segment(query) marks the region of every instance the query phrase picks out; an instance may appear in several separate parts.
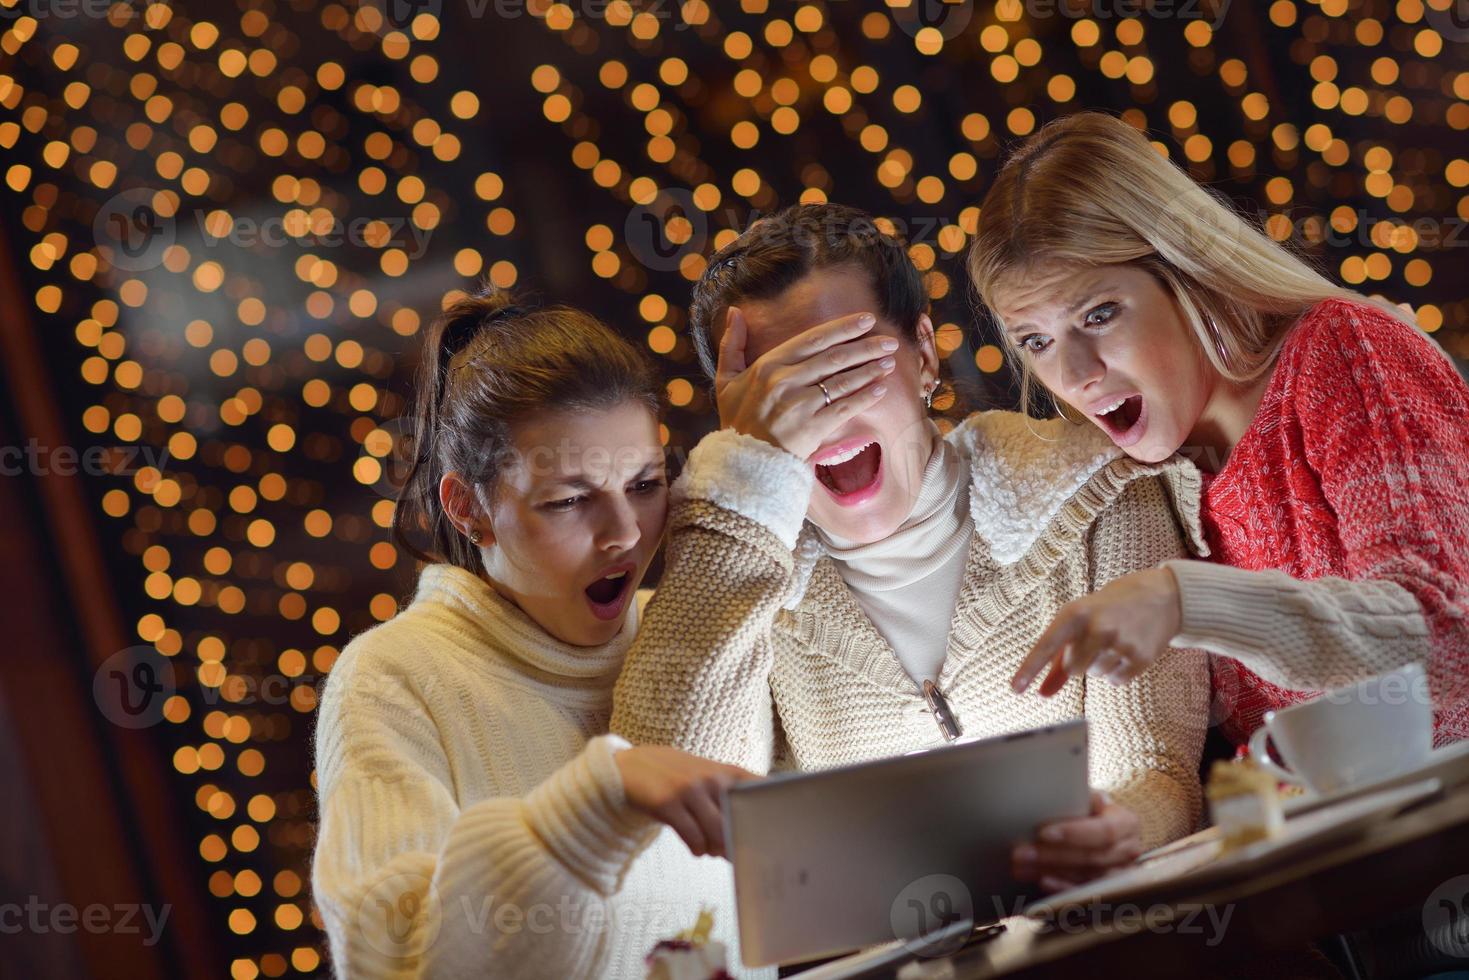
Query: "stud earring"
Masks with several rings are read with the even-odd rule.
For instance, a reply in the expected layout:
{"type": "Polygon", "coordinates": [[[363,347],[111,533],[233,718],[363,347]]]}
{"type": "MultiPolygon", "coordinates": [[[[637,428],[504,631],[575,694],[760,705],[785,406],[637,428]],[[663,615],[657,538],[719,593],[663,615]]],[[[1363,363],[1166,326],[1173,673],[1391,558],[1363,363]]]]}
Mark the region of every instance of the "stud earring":
{"type": "Polygon", "coordinates": [[[483,534],[478,528],[474,528],[469,533],[469,538],[472,543],[477,546],[480,545],[483,539],[483,534]]]}

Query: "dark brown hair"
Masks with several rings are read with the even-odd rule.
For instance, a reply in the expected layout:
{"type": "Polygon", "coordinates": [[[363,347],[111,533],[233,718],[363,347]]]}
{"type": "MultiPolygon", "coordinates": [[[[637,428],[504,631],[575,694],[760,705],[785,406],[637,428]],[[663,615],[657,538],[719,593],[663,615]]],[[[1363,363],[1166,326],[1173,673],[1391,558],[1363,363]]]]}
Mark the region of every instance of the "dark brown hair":
{"type": "Polygon", "coordinates": [[[646,355],[589,313],[565,306],[535,307],[522,304],[506,293],[486,288],[455,303],[431,326],[425,341],[412,420],[412,461],[399,494],[393,522],[393,537],[407,552],[426,562],[446,561],[479,574],[483,570],[479,550],[448,519],[439,497],[439,485],[445,473],[457,471],[488,499],[514,448],[514,426],[549,411],[603,411],[630,400],[644,404],[655,414],[660,413],[662,390],[657,370],[646,355]],[[432,544],[425,550],[415,544],[410,535],[426,532],[432,544]]]}
{"type": "Polygon", "coordinates": [[[705,271],[694,287],[689,310],[691,338],[703,369],[712,379],[716,368],[718,339],[726,309],[741,299],[769,299],[816,270],[849,264],[867,275],[878,303],[877,314],[898,324],[910,339],[916,339],[919,317],[927,311],[929,299],[924,279],[913,263],[901,237],[882,231],[871,214],[855,207],[828,203],[795,205],[760,220],[711,258],[705,271]]]}

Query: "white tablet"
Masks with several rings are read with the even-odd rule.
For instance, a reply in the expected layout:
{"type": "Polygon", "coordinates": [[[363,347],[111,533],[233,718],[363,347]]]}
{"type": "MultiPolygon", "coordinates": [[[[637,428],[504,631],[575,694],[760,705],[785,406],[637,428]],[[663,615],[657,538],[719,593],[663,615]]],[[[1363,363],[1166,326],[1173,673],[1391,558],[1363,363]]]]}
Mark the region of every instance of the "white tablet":
{"type": "Polygon", "coordinates": [[[982,923],[1018,913],[1029,890],[1010,877],[1010,851],[1044,822],[1087,815],[1089,800],[1086,720],[1077,721],[845,767],[809,773],[784,773],[732,787],[724,797],[726,844],[733,865],[742,958],[747,967],[804,961],[898,939],[922,947],[922,939],[965,920],[982,923]]]}

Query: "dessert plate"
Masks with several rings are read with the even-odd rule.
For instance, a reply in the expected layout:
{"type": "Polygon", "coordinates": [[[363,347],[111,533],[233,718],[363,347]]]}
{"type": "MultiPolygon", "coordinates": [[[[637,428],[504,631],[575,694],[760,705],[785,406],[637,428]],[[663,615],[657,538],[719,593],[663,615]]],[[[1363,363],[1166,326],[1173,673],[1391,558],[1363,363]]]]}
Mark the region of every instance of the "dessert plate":
{"type": "Polygon", "coordinates": [[[1446,791],[1469,781],[1469,741],[1461,741],[1433,750],[1421,765],[1389,777],[1349,787],[1326,794],[1315,794],[1308,790],[1302,795],[1282,799],[1282,809],[1287,817],[1299,815],[1361,795],[1436,777],[1446,791]]]}
{"type": "Polygon", "coordinates": [[[1095,903],[1109,903],[1164,886],[1196,888],[1219,876],[1244,874],[1262,869],[1297,851],[1351,836],[1379,821],[1390,818],[1408,806],[1443,789],[1439,779],[1427,779],[1404,786],[1380,790],[1322,806],[1312,811],[1289,816],[1280,836],[1224,853],[1221,839],[1206,835],[1194,846],[1168,852],[1077,887],[1045,897],[1024,909],[1027,917],[1050,917],[1064,908],[1095,903]]]}

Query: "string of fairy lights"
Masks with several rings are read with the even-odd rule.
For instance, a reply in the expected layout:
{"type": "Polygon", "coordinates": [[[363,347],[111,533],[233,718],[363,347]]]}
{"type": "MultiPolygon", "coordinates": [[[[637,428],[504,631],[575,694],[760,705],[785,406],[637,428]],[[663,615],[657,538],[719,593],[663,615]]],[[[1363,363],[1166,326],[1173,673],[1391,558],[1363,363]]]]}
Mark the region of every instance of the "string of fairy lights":
{"type": "Polygon", "coordinates": [[[666,443],[687,446],[712,411],[686,336],[685,297],[709,257],[758,215],[796,200],[857,202],[905,235],[934,297],[939,344],[954,375],[1006,387],[1002,353],[973,329],[962,259],[979,218],[978,202],[1006,147],[1058,114],[1093,105],[1118,109],[1197,176],[1255,207],[1268,233],[1309,250],[1343,283],[1410,302],[1418,323],[1461,357],[1469,355],[1469,304],[1452,290],[1469,217],[1469,63],[1446,0],[1280,0],[1227,15],[1255,20],[1242,32],[1209,18],[1231,8],[1199,4],[1200,16],[1107,16],[1107,4],[954,3],[921,15],[917,1],[874,7],[825,2],[529,3],[482,42],[537,52],[532,61],[484,68],[515,73],[499,90],[452,59],[465,8],[424,3],[402,24],[391,1],[239,0],[233,12],[196,20],[183,4],[118,1],[84,24],[47,20],[32,0],[0,0],[0,173],[8,195],[3,212],[39,321],[74,374],[62,386],[80,438],[155,448],[149,463],[90,482],[107,531],[118,543],[137,638],[171,661],[179,682],[160,734],[193,817],[188,825],[238,980],[322,971],[320,922],[307,893],[314,802],[306,743],[318,683],[353,634],[394,614],[413,565],[388,539],[393,452],[404,440],[405,379],[426,319],[480,276],[504,288],[537,278],[527,245],[546,233],[572,253],[599,312],[621,311],[669,373],[666,443]],[[539,107],[532,153],[576,202],[571,232],[525,220],[537,203],[492,137],[510,102],[539,107]],[[656,215],[652,241],[628,216],[656,215]]]}
{"type": "Polygon", "coordinates": [[[116,5],[83,42],[49,36],[37,19],[20,13],[0,39],[8,70],[0,79],[0,146],[33,163],[8,163],[4,183],[26,202],[19,224],[36,237],[28,258],[42,281],[33,294],[37,313],[68,325],[76,340],[80,377],[94,394],[80,409],[80,428],[93,435],[165,449],[167,462],[106,481],[97,505],[118,527],[122,548],[142,570],[137,637],[176,662],[179,691],[163,705],[175,770],[198,812],[196,849],[223,927],[239,938],[229,968],[235,978],[317,972],[322,966],[319,917],[306,895],[313,816],[306,717],[316,706],[316,681],[329,670],[347,637],[397,611],[388,577],[401,558],[386,538],[393,504],[385,497],[344,513],[327,502],[344,466],[363,487],[380,483],[404,397],[386,386],[422,318],[477,274],[508,287],[518,278],[515,264],[476,249],[460,249],[441,275],[409,277],[413,245],[447,218],[471,222],[494,242],[516,228],[500,175],[487,169],[472,176],[474,207],[428,176],[463,153],[460,134],[481,111],[475,92],[435,85],[438,61],[410,44],[430,45],[439,29],[433,17],[414,22],[412,36],[374,32],[371,8],[321,7],[317,30],[339,37],[342,60],[305,55],[302,40],[260,8],[242,10],[236,23],[195,22],[168,4],[116,5]],[[113,195],[134,195],[169,225],[171,243],[141,260],[93,239],[94,219],[113,195]],[[352,82],[345,67],[353,52],[372,49],[407,66],[402,86],[352,82]],[[366,218],[340,256],[331,237],[348,215],[366,218]],[[236,190],[248,182],[269,198],[252,200],[236,190]]]}
{"type": "MultiPolygon", "coordinates": [[[[912,177],[913,155],[900,147],[889,148],[889,133],[867,113],[856,94],[881,97],[883,80],[871,65],[846,71],[818,5],[800,6],[789,19],[767,19],[761,32],[724,31],[704,4],[685,5],[684,19],[700,39],[722,50],[735,70],[732,87],[755,111],[729,127],[728,140],[745,152],[760,143],[762,121],[776,138],[793,134],[801,125],[798,103],[815,103],[842,120],[844,133],[879,160],[875,176],[897,205],[940,205],[951,193],[940,175],[912,177]],[[807,77],[765,76],[793,46],[807,47],[795,59],[807,77]]],[[[1207,181],[1221,177],[1214,158],[1221,148],[1230,178],[1252,179],[1266,149],[1275,170],[1297,169],[1302,144],[1321,158],[1304,168],[1311,187],[1343,187],[1332,171],[1352,164],[1353,149],[1322,120],[1300,128],[1280,104],[1251,86],[1245,61],[1234,57],[1215,64],[1210,23],[1193,19],[1182,32],[1194,73],[1216,79],[1224,94],[1237,101],[1246,136],[1217,149],[1201,128],[1198,106],[1185,98],[1144,110],[1160,100],[1143,17],[1116,21],[1111,48],[1102,23],[1083,17],[1071,24],[1067,38],[1085,67],[1107,79],[1126,81],[1134,106],[1123,114],[1142,129],[1167,128],[1194,174],[1207,181]]],[[[1303,16],[1296,2],[1281,0],[1267,9],[1275,29],[1301,28],[1291,56],[1310,65],[1312,106],[1353,116],[1372,115],[1401,126],[1425,111],[1450,130],[1469,129],[1464,73],[1433,72],[1427,63],[1379,55],[1370,64],[1370,79],[1378,87],[1397,83],[1445,96],[1437,104],[1379,88],[1336,85],[1337,60],[1322,50],[1334,43],[1369,48],[1387,43],[1428,60],[1443,53],[1443,37],[1423,20],[1432,8],[1413,1],[1396,4],[1393,32],[1358,8],[1353,22],[1341,20],[1352,10],[1344,0],[1303,16]]],[[[1348,184],[1345,196],[1366,193],[1403,218],[1374,216],[1359,241],[1368,254],[1348,254],[1333,271],[1347,284],[1368,289],[1393,275],[1395,252],[1402,281],[1415,289],[1432,281],[1434,255],[1415,254],[1422,243],[1452,237],[1469,212],[1468,198],[1450,196],[1469,182],[1469,163],[1409,149],[1395,169],[1392,150],[1381,142],[1357,148],[1362,182],[1348,184]]],[[[1020,3],[998,3],[991,22],[961,36],[976,56],[989,55],[988,74],[1001,85],[1023,82],[1022,103],[1006,112],[1001,126],[1011,139],[1029,135],[1039,123],[1030,103],[1046,97],[1060,112],[1077,104],[1077,78],[1045,69],[1043,48],[1020,3]]],[[[682,121],[677,106],[661,100],[655,82],[629,83],[627,65],[615,58],[603,61],[595,75],[606,89],[627,89],[626,105],[644,113],[648,160],[665,165],[676,182],[695,184],[691,199],[704,211],[715,212],[723,195],[696,159],[681,168],[679,145],[667,135],[682,121]]],[[[961,253],[975,221],[979,160],[996,156],[995,130],[983,112],[960,116],[959,130],[972,147],[949,158],[958,222],[942,225],[934,240],[945,260],[961,253]]],[[[1263,181],[1262,224],[1276,239],[1312,244],[1358,231],[1363,212],[1346,205],[1300,218],[1293,181],[1281,174],[1263,181]]],[[[661,191],[651,176],[632,177],[588,140],[576,139],[572,161],[618,198],[642,206],[661,191]]],[[[575,138],[586,126],[582,92],[550,64],[535,68],[531,85],[544,96],[543,115],[575,138]]],[[[586,230],[595,273],[634,293],[643,289],[641,276],[627,275],[610,227],[597,223],[586,230]]],[[[744,166],[729,178],[728,185],[755,210],[768,209],[774,192],[755,169],[744,166]]],[[[645,47],[659,35],[658,20],[626,9],[606,21],[645,47]]],[[[569,6],[552,5],[543,22],[576,49],[585,45],[569,6]]],[[[860,22],[864,40],[883,44],[894,36],[890,16],[871,12],[860,22]]],[[[915,113],[924,99],[917,85],[891,86],[891,104],[901,114],[915,113]]],[[[924,56],[939,56],[947,41],[939,27],[917,29],[912,44],[924,56]]],[[[685,61],[675,55],[657,64],[658,81],[678,87],[689,77],[685,61]]],[[[1412,308],[1423,330],[1435,332],[1445,323],[1443,306],[1423,302],[1412,308]]],[[[798,200],[825,200],[828,174],[815,163],[798,200]]],[[[1001,351],[988,343],[974,351],[976,366],[987,374],[1001,369],[1001,351]]],[[[649,334],[649,345],[662,354],[675,349],[677,333],[661,323],[649,334]]],[[[963,347],[963,331],[944,322],[938,336],[945,355],[963,347]]],[[[640,309],[649,322],[665,318],[667,303],[655,294],[640,309]]],[[[925,241],[913,247],[920,268],[932,269],[935,249],[925,241]]],[[[691,281],[702,271],[702,254],[690,253],[679,269],[691,281]]],[[[947,276],[933,270],[929,284],[938,301],[949,293],[947,276]]],[[[670,393],[676,405],[692,398],[691,386],[677,381],[670,393]]],[[[745,14],[769,15],[768,3],[742,3],[745,14]]],[[[716,249],[739,231],[725,226],[711,239],[716,249]]]]}

